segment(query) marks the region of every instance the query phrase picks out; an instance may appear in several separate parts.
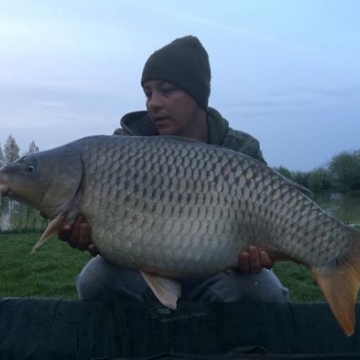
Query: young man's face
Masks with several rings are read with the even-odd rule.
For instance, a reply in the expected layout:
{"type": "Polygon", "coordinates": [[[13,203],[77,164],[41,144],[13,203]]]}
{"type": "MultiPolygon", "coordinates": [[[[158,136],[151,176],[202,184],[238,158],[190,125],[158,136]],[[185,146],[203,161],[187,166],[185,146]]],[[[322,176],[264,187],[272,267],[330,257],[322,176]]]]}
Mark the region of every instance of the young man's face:
{"type": "Polygon", "coordinates": [[[191,137],[198,124],[199,113],[201,110],[195,100],[185,92],[170,83],[157,80],[147,81],[143,86],[143,88],[146,98],[146,105],[149,117],[152,120],[160,135],[174,135],[178,136],[191,137]]]}

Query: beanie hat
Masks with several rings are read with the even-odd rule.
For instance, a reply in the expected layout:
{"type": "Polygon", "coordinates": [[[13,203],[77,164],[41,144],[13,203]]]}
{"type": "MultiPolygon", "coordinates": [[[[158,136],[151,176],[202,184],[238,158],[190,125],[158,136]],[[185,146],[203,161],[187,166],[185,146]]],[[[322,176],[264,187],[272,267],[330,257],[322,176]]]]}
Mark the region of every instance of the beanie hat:
{"type": "Polygon", "coordinates": [[[150,80],[160,80],[168,82],[178,87],[190,95],[199,105],[205,109],[207,108],[210,91],[210,87],[211,73],[208,54],[197,37],[191,36],[187,36],[177,39],[153,53],[146,62],[143,71],[141,81],[141,85],[150,80]]]}

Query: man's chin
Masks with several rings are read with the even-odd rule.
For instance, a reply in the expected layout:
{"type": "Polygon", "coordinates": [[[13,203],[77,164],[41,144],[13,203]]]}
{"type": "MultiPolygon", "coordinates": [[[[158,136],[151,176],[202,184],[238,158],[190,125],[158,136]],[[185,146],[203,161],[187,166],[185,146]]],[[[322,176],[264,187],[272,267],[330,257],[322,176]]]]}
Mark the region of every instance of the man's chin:
{"type": "Polygon", "coordinates": [[[159,124],[159,126],[156,126],[156,127],[158,131],[159,135],[175,135],[175,132],[173,128],[172,127],[165,124],[159,124]]]}

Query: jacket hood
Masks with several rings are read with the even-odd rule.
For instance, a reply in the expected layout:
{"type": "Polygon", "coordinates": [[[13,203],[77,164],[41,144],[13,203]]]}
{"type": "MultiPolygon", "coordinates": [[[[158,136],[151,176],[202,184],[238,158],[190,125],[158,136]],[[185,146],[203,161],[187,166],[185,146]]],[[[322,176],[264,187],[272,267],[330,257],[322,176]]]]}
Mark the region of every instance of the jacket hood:
{"type": "Polygon", "coordinates": [[[132,112],[125,115],[121,118],[120,123],[121,127],[125,133],[129,135],[142,136],[150,136],[159,135],[157,130],[148,116],[146,111],[135,111],[137,112],[132,112]]]}

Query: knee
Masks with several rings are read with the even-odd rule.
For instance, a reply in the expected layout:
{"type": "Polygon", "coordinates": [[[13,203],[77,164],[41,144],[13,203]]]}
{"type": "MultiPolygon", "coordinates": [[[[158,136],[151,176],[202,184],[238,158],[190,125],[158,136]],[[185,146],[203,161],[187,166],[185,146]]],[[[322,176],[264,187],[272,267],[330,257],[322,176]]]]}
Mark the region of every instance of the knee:
{"type": "Polygon", "coordinates": [[[76,286],[79,299],[83,300],[88,299],[115,299],[136,300],[141,301],[145,300],[149,289],[141,275],[137,272],[123,267],[113,265],[101,257],[97,256],[89,261],[82,270],[76,279],[76,286]]]}
{"type": "Polygon", "coordinates": [[[262,273],[261,273],[259,278],[260,288],[260,292],[259,296],[261,300],[265,302],[280,303],[285,303],[289,301],[289,293],[288,289],[284,287],[280,281],[272,271],[270,270],[263,269],[262,273]]]}
{"type": "Polygon", "coordinates": [[[212,290],[216,292],[223,301],[234,301],[232,302],[247,301],[268,302],[283,303],[288,302],[289,298],[287,289],[283,287],[283,286],[279,280],[272,271],[263,269],[260,274],[254,275],[245,275],[235,271],[228,275],[223,275],[217,279],[218,281],[212,286],[212,290]]]}
{"type": "Polygon", "coordinates": [[[83,300],[90,299],[100,299],[105,297],[107,293],[105,288],[107,282],[106,275],[103,268],[105,266],[102,262],[100,257],[95,257],[89,261],[81,271],[76,277],[76,287],[79,299],[83,300]]]}

